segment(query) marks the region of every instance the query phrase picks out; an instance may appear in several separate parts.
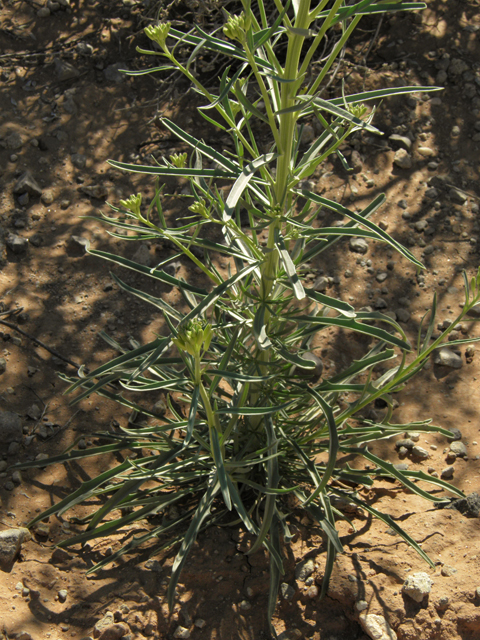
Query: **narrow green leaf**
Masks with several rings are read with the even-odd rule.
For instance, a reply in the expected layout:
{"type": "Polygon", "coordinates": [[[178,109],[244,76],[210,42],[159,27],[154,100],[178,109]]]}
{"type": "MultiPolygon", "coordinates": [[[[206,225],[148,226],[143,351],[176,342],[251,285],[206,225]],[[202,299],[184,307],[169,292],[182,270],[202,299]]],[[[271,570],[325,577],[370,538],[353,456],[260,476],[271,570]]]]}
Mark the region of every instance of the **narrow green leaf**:
{"type": "Polygon", "coordinates": [[[200,302],[198,306],[186,315],[183,319],[183,323],[186,323],[201,315],[211,305],[234,285],[246,277],[250,273],[259,266],[259,262],[254,263],[249,265],[229,278],[213,289],[213,291],[200,302]]]}
{"type": "Polygon", "coordinates": [[[111,277],[120,288],[142,300],[151,304],[163,312],[179,321],[182,321],[182,314],[177,311],[162,299],[148,294],[145,292],[134,288],[118,278],[114,273],[111,273],[111,277]]]}
{"type": "Polygon", "coordinates": [[[335,418],[331,407],[316,390],[305,385],[301,387],[310,394],[315,400],[322,410],[324,414],[328,427],[329,433],[329,456],[322,480],[307,500],[305,504],[306,506],[312,503],[325,489],[335,469],[337,456],[339,449],[339,441],[335,418]]]}
{"type": "Polygon", "coordinates": [[[274,234],[274,238],[281,262],[294,291],[295,297],[299,300],[304,299],[306,294],[298,276],[295,265],[292,260],[285,246],[283,238],[279,229],[275,227],[274,234]]]}
{"type": "Polygon", "coordinates": [[[233,215],[237,204],[243,193],[247,187],[254,174],[260,167],[264,166],[278,157],[278,154],[271,153],[260,156],[248,164],[237,179],[231,189],[225,205],[225,210],[223,216],[224,221],[227,222],[233,215]]]}
{"type": "Polygon", "coordinates": [[[327,307],[334,309],[343,315],[349,318],[354,318],[356,315],[355,309],[349,304],[341,300],[330,297],[324,294],[318,292],[310,288],[306,288],[305,291],[309,298],[314,300],[327,307]]]}
{"type": "Polygon", "coordinates": [[[188,419],[186,436],[185,437],[185,445],[189,444],[193,433],[198,407],[198,405],[200,394],[200,388],[197,384],[193,390],[188,419]]]}
{"type": "MultiPolygon", "coordinates": [[[[443,87],[425,86],[414,86],[416,85],[397,88],[388,88],[364,92],[347,96],[345,96],[345,101],[349,104],[362,103],[370,100],[386,98],[391,96],[398,95],[421,92],[422,93],[444,90],[443,87]]],[[[336,98],[327,101],[334,105],[339,106],[344,105],[344,97],[336,98]]]]}
{"type": "Polygon", "coordinates": [[[349,500],[353,502],[363,509],[370,513],[375,517],[382,521],[391,528],[408,543],[429,566],[434,569],[435,565],[425,552],[421,548],[411,536],[393,520],[391,516],[385,514],[375,509],[363,501],[350,494],[349,495],[349,500]]]}
{"type": "MultiPolygon", "coordinates": [[[[407,351],[411,351],[411,346],[406,342],[400,339],[388,332],[382,329],[368,325],[353,319],[312,316],[295,316],[288,319],[291,320],[308,324],[315,326],[338,326],[382,340],[389,344],[397,346],[401,349],[407,351]]],[[[314,332],[311,327],[302,331],[302,336],[314,332]]]]}
{"type": "Polygon", "coordinates": [[[108,164],[123,171],[145,174],[149,174],[161,176],[171,176],[189,178],[203,177],[204,178],[226,178],[235,179],[238,175],[230,171],[219,169],[198,169],[186,167],[182,168],[163,166],[136,165],[128,163],[124,163],[112,160],[107,160],[108,164]]]}
{"type": "Polygon", "coordinates": [[[212,451],[215,463],[215,466],[219,481],[221,490],[226,507],[230,512],[232,509],[232,503],[229,491],[227,476],[223,460],[222,453],[218,436],[216,429],[211,429],[211,439],[212,451]]]}
{"type": "Polygon", "coordinates": [[[180,549],[176,556],[172,569],[172,572],[167,592],[167,600],[170,611],[173,610],[175,591],[180,575],[189,553],[195,541],[201,526],[206,517],[209,515],[214,499],[220,488],[219,483],[215,476],[213,481],[205,492],[200,501],[180,549]]]}
{"type": "Polygon", "coordinates": [[[232,371],[222,370],[218,369],[209,369],[205,371],[208,374],[218,375],[219,377],[233,380],[242,382],[257,383],[272,380],[277,377],[276,374],[267,375],[263,376],[257,376],[244,374],[232,371]]]}
{"type": "Polygon", "coordinates": [[[266,328],[264,320],[266,310],[266,306],[260,303],[255,313],[253,325],[253,330],[255,339],[260,350],[264,350],[271,347],[272,344],[266,333],[266,328]]]}
{"type": "Polygon", "coordinates": [[[173,122],[167,118],[162,118],[161,123],[170,131],[175,134],[178,138],[186,143],[193,148],[199,150],[204,155],[224,168],[224,169],[237,174],[240,172],[240,166],[235,162],[231,160],[210,146],[186,132],[173,122]]]}
{"type": "Polygon", "coordinates": [[[285,360],[290,363],[305,369],[315,369],[315,363],[311,360],[304,359],[300,355],[289,352],[287,348],[280,343],[276,343],[274,346],[275,351],[285,360]]]}
{"type": "Polygon", "coordinates": [[[382,240],[394,248],[411,262],[420,268],[424,268],[423,264],[417,260],[414,255],[383,230],[366,218],[374,211],[385,201],[385,195],[381,194],[361,212],[358,214],[335,202],[322,197],[307,190],[295,191],[314,202],[315,202],[346,216],[358,224],[360,224],[376,234],[377,238],[382,240]]]}
{"type": "Polygon", "coordinates": [[[261,406],[256,406],[252,407],[246,406],[242,407],[230,406],[219,408],[217,409],[216,413],[220,414],[243,415],[266,415],[275,413],[283,409],[293,403],[290,401],[279,405],[261,406]]]}
{"type": "MultiPolygon", "coordinates": [[[[274,554],[270,554],[270,575],[269,594],[267,608],[267,615],[271,628],[273,628],[270,622],[274,614],[278,596],[278,592],[282,573],[279,568],[274,554]]],[[[275,513],[272,518],[270,529],[270,545],[275,551],[278,557],[282,557],[282,552],[280,543],[279,526],[279,521],[277,513],[275,513]]]]}
{"type": "Polygon", "coordinates": [[[268,119],[265,114],[260,111],[245,95],[240,87],[235,87],[235,95],[238,101],[241,103],[245,110],[246,114],[251,114],[257,117],[261,121],[267,124],[269,123],[268,119]]]}

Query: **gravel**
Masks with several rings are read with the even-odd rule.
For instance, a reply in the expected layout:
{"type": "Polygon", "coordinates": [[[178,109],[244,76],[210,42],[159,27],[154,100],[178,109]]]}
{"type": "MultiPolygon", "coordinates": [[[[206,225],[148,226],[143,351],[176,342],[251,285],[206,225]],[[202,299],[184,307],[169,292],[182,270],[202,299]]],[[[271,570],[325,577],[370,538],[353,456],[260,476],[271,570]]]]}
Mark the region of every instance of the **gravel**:
{"type": "Polygon", "coordinates": [[[408,576],[402,587],[402,592],[407,595],[415,601],[421,603],[425,597],[430,593],[433,582],[428,574],[424,572],[418,572],[408,576]]]}
{"type": "Polygon", "coordinates": [[[290,585],[287,583],[282,583],[280,587],[280,592],[284,600],[291,601],[294,597],[296,592],[295,588],[290,585]]]}
{"type": "Polygon", "coordinates": [[[30,539],[30,532],[26,528],[18,528],[6,529],[0,533],[0,569],[6,572],[10,572],[17,556],[21,548],[22,543],[30,539]]]}
{"type": "Polygon", "coordinates": [[[409,153],[405,149],[401,148],[396,151],[394,157],[394,165],[402,169],[408,169],[412,168],[413,164],[412,159],[409,153]]]}
{"type": "Polygon", "coordinates": [[[366,254],[368,250],[368,245],[367,241],[362,238],[356,238],[354,237],[350,239],[349,244],[350,251],[361,254],[366,254]]]}
{"type": "Polygon", "coordinates": [[[307,559],[298,564],[295,569],[295,576],[297,580],[303,582],[314,572],[315,568],[315,564],[313,559],[307,559]]]}
{"type": "Polygon", "coordinates": [[[360,615],[359,620],[362,627],[366,634],[373,640],[397,640],[397,635],[383,616],[372,614],[365,615],[360,615]]]}
{"type": "Polygon", "coordinates": [[[456,369],[460,369],[463,365],[462,357],[451,349],[447,347],[443,347],[437,350],[436,349],[433,359],[434,364],[451,368],[456,369]]]}
{"type": "Polygon", "coordinates": [[[7,445],[13,442],[20,442],[23,434],[23,426],[21,418],[18,414],[8,411],[0,411],[0,444],[7,445]]]}

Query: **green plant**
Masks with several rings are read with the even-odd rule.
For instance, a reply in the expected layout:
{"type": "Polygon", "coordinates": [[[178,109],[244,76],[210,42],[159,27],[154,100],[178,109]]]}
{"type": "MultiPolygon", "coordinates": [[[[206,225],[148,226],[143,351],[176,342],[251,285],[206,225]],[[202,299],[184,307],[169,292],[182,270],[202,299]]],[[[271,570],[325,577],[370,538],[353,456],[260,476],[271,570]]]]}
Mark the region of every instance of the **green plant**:
{"type": "MultiPolygon", "coordinates": [[[[150,166],[109,162],[122,170],[158,176],[155,197],[144,207],[140,193],[120,202],[103,221],[130,235],[111,234],[126,240],[167,240],[190,259],[212,284],[206,289],[167,274],[163,267],[173,256],[151,269],[111,253],[90,249],[90,253],[180,289],[187,312],[135,289],[113,276],[121,288],[153,304],[164,316],[168,334],[127,350],[104,334],[105,339],[122,354],[73,382],[68,391],[82,390],[75,402],[95,392],[158,420],[155,425],[100,434],[112,443],[40,461],[42,465],[128,450],[140,453],[83,484],[78,490],[34,519],[30,525],[51,514],[61,514],[94,496],[103,500],[102,506],[82,521],[87,530],[59,544],[67,547],[110,534],[135,521],[155,515],[173,505],[183,504],[181,514],[131,541],[91,570],[95,571],[152,538],[164,538],[154,552],[179,543],[167,597],[171,607],[180,573],[199,531],[214,523],[240,523],[257,538],[249,553],[265,546],[270,553],[271,579],[268,616],[272,617],[283,567],[281,541],[288,541],[289,495],[321,525],[327,540],[327,561],[321,595],[326,592],[335,557],[343,550],[334,523],[345,515],[332,504],[334,498],[347,499],[388,524],[431,565],[421,547],[387,515],[380,513],[357,496],[357,486],[370,486],[376,477],[389,476],[432,502],[443,500],[416,485],[418,479],[462,496],[456,488],[421,471],[400,471],[367,450],[370,442],[400,434],[409,429],[450,434],[426,420],[407,425],[392,423],[393,393],[403,388],[480,298],[480,275],[470,283],[465,279],[466,305],[459,316],[438,340],[431,340],[435,319],[435,300],[428,322],[425,316],[414,355],[401,327],[381,312],[357,311],[349,304],[306,287],[301,277],[305,266],[343,237],[358,236],[387,243],[418,268],[424,267],[408,250],[368,219],[386,200],[382,194],[357,213],[304,187],[305,181],[330,154],[336,153],[346,165],[339,146],[356,130],[381,134],[372,124],[375,108],[369,111],[364,103],[397,94],[435,89],[418,86],[370,91],[328,100],[319,96],[323,81],[363,15],[424,8],[423,3],[364,0],[350,6],[344,0],[322,1],[310,9],[310,0],[274,1],[279,14],[269,25],[263,0],[253,9],[249,0],[243,0],[243,14],[227,17],[222,37],[204,32],[200,27],[185,35],[168,24],[152,25],[145,32],[160,50],[141,52],[162,56],[165,62],[150,72],[176,69],[185,75],[203,101],[199,114],[233,140],[234,153],[220,152],[164,117],[162,124],[192,150],[190,154],[178,154],[150,166]],[[335,376],[322,378],[322,361],[315,353],[326,330],[332,327],[363,334],[373,341],[362,357],[335,376]],[[162,208],[160,177],[186,177],[190,183],[189,212],[179,227],[169,227],[162,208]],[[231,58],[214,96],[193,73],[192,64],[202,49],[231,58]],[[130,392],[164,391],[169,412],[164,417],[130,399],[130,392]],[[317,76],[309,75],[310,66],[329,29],[338,28],[338,40],[317,76]],[[342,227],[316,227],[317,207],[329,208],[350,220],[342,227]],[[361,410],[381,397],[389,408],[381,424],[362,418],[361,410]],[[302,124],[314,118],[323,131],[306,149],[302,149],[302,124]],[[338,454],[363,456],[374,467],[363,470],[337,464],[338,454]],[[271,132],[271,147],[266,150],[258,147],[258,125],[271,132]],[[226,278],[215,264],[215,254],[230,261],[226,278]],[[179,47],[193,50],[185,65],[175,55],[179,47]],[[211,239],[213,225],[223,234],[223,243],[211,239]],[[225,199],[221,187],[227,180],[232,185],[225,199]],[[349,403],[338,405],[339,394],[348,394],[349,403]],[[284,62],[275,52],[286,43],[284,62]],[[373,368],[381,363],[384,372],[377,375],[373,368]],[[249,229],[240,222],[246,211],[249,229]],[[327,453],[327,462],[318,462],[319,455],[327,453]]],[[[40,463],[22,463],[20,469],[40,463]]]]}

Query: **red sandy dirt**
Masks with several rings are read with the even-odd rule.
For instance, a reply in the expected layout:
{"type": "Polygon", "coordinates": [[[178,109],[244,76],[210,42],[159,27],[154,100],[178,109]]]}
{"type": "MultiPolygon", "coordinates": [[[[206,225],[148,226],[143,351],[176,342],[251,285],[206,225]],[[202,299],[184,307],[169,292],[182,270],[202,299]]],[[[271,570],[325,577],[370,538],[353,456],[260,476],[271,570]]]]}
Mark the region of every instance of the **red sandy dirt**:
{"type": "MultiPolygon", "coordinates": [[[[118,79],[110,65],[120,62],[133,70],[153,63],[135,53],[136,45],[148,46],[142,30],[154,12],[148,3],[74,0],[41,19],[39,2],[0,1],[1,90],[0,95],[0,241],[13,233],[30,241],[22,253],[5,248],[0,269],[0,311],[22,307],[26,316],[2,316],[28,335],[0,324],[0,356],[6,359],[6,371],[0,375],[0,410],[18,412],[24,424],[23,445],[0,452],[1,529],[17,528],[101,470],[99,459],[31,470],[13,478],[7,466],[45,454],[61,453],[78,439],[88,448],[97,441],[94,434],[116,421],[126,425],[128,411],[95,396],[71,408],[58,372],[74,375],[76,370],[27,338],[33,335],[64,357],[92,368],[115,354],[96,334],[103,329],[125,345],[129,336],[147,342],[162,325],[152,308],[123,294],[112,281],[107,263],[85,254],[72,235],[88,239],[93,246],[132,256],[139,247],[110,237],[98,222],[80,217],[107,210],[106,199],[114,203],[139,190],[153,194],[152,182],[112,170],[105,160],[136,160],[183,150],[157,123],[159,115],[168,115],[190,130],[203,131],[207,142],[217,141],[173,82],[161,84],[152,76],[118,79]],[[21,205],[12,191],[17,177],[28,168],[44,192],[21,205]],[[73,65],[77,72],[63,80],[58,60],[73,65]],[[86,194],[83,187],[98,187],[86,194]]],[[[436,0],[421,14],[398,15],[384,20],[364,65],[362,61],[379,23],[366,21],[346,55],[345,88],[442,83],[444,92],[387,100],[380,106],[374,123],[387,134],[381,140],[358,136],[345,151],[360,169],[349,177],[337,163],[327,162],[316,175],[317,192],[359,208],[380,192],[387,193],[387,204],[373,218],[427,264],[423,283],[405,260],[376,243],[361,257],[342,243],[327,264],[315,263],[310,279],[322,274],[337,278],[328,287],[357,308],[385,299],[386,311],[395,312],[413,343],[422,317],[437,292],[439,323],[453,318],[463,303],[462,268],[472,278],[479,266],[479,241],[480,18],[477,0],[450,2],[436,0]],[[412,135],[410,170],[393,165],[396,145],[390,134],[412,135]],[[467,198],[460,205],[451,187],[460,188],[467,198]]],[[[0,629],[6,639],[33,640],[94,636],[94,625],[110,611],[117,626],[109,638],[172,638],[180,625],[194,638],[256,640],[268,636],[264,615],[268,589],[268,558],[264,550],[248,557],[250,537],[239,529],[215,528],[201,534],[183,573],[175,612],[169,615],[164,597],[175,549],[148,560],[148,549],[141,556],[124,556],[122,560],[87,578],[86,570],[125,540],[151,526],[146,521],[73,553],[55,551],[54,545],[77,528],[64,519],[52,518],[34,531],[10,573],[0,573],[0,629]]],[[[344,522],[337,525],[346,553],[337,560],[326,600],[317,601],[325,560],[325,541],[319,528],[298,511],[290,520],[294,541],[285,551],[285,581],[296,589],[291,601],[280,598],[273,625],[283,637],[322,640],[366,640],[359,621],[359,601],[367,602],[363,613],[383,615],[401,640],[473,640],[480,637],[480,580],[479,521],[452,510],[440,509],[385,480],[362,493],[372,506],[396,518],[437,565],[433,571],[384,524],[361,515],[353,516],[356,533],[344,522]],[[428,573],[434,582],[429,597],[420,605],[401,593],[405,577],[419,570],[428,573]],[[295,580],[295,566],[311,558],[315,570],[306,583],[295,580]]],[[[397,423],[429,418],[443,427],[460,429],[468,457],[455,459],[453,484],[468,494],[480,491],[479,359],[462,347],[463,366],[439,377],[435,367],[430,365],[398,396],[397,423]]],[[[440,473],[446,466],[447,440],[442,436],[422,434],[418,443],[430,453],[427,460],[406,459],[411,468],[440,473]]],[[[332,331],[322,348],[327,374],[350,362],[351,352],[360,347],[332,331]]],[[[385,439],[372,450],[395,463],[401,462],[393,442],[385,439]]],[[[195,2],[173,2],[170,9],[187,20],[195,2]]],[[[167,256],[164,247],[144,245],[151,261],[167,256]]],[[[179,300],[179,292],[167,288],[155,291],[173,305],[179,300]]],[[[181,275],[198,281],[200,276],[182,261],[181,275]]],[[[463,329],[469,336],[480,336],[480,327],[475,323],[463,329]]],[[[129,284],[144,285],[136,276],[121,274],[129,284]]],[[[180,192],[183,185],[169,184],[168,190],[180,192]]],[[[166,213],[176,214],[167,198],[166,213]]]]}

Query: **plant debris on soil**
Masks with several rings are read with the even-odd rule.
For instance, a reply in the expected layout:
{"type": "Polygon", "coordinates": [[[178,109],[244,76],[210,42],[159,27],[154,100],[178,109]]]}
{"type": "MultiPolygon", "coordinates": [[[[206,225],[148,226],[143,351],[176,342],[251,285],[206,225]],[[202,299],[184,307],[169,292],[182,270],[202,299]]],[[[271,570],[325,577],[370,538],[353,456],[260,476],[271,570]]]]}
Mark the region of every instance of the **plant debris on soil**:
{"type": "MultiPolygon", "coordinates": [[[[144,302],[129,297],[118,288],[104,262],[85,253],[86,243],[153,265],[174,253],[163,244],[134,244],[112,237],[89,217],[137,191],[152,195],[155,184],[143,176],[122,174],[106,165],[108,159],[143,163],[184,149],[157,122],[164,114],[214,146],[230,144],[196,115],[194,98],[175,77],[125,76],[119,70],[151,67],[153,58],[136,54],[135,47],[150,48],[142,29],[160,13],[187,30],[195,19],[207,26],[217,19],[219,3],[94,0],[31,1],[5,0],[0,2],[0,436],[0,634],[17,640],[71,638],[205,638],[255,640],[267,636],[268,553],[247,554],[252,538],[240,528],[213,527],[200,535],[183,573],[174,612],[169,614],[164,598],[175,548],[150,556],[153,547],[126,556],[94,575],[86,571],[122,543],[154,525],[149,521],[67,551],[54,546],[83,527],[70,518],[49,518],[28,531],[23,528],[33,517],[101,471],[98,459],[19,472],[9,468],[17,462],[45,458],[74,446],[84,450],[100,443],[95,433],[127,424],[129,412],[96,395],[70,407],[58,372],[74,375],[78,364],[92,368],[114,356],[113,348],[98,335],[101,330],[127,347],[129,339],[146,341],[162,330],[162,319],[144,302]]],[[[382,310],[402,324],[412,344],[435,292],[438,299],[438,331],[449,324],[463,305],[463,269],[471,279],[480,264],[480,16],[478,0],[431,0],[426,11],[363,20],[328,91],[340,96],[342,78],[350,92],[387,86],[438,85],[444,91],[391,98],[379,105],[374,124],[386,135],[357,134],[342,151],[355,171],[351,175],[333,158],[319,168],[311,188],[356,210],[382,191],[388,200],[374,221],[409,248],[427,267],[419,274],[400,256],[375,242],[339,243],[327,262],[316,261],[306,280],[356,306],[382,310]]],[[[382,439],[373,451],[392,462],[447,479],[468,496],[441,510],[385,479],[362,491],[362,497],[400,523],[437,565],[433,571],[390,528],[348,505],[342,505],[355,528],[343,521],[337,525],[346,553],[338,558],[326,599],[318,601],[325,561],[325,538],[320,528],[299,512],[289,520],[294,539],[285,550],[285,572],[274,624],[281,639],[360,640],[371,638],[474,640],[480,636],[479,505],[480,482],[479,359],[472,343],[443,351],[396,398],[394,421],[409,424],[428,418],[455,433],[455,441],[409,428],[402,443],[382,439]]],[[[367,345],[332,329],[321,351],[327,377],[347,365],[367,345]]],[[[164,209],[171,219],[185,213],[167,194],[182,193],[183,184],[167,183],[164,209]]],[[[183,259],[173,267],[179,275],[203,286],[202,276],[183,259]]],[[[473,317],[450,337],[480,336],[479,320],[473,317]]],[[[223,61],[206,59],[198,71],[217,79],[223,61]]],[[[174,305],[180,303],[178,291],[161,286],[153,292],[174,305]]],[[[322,224],[342,224],[333,214],[319,211],[322,224]]],[[[380,419],[383,407],[370,407],[367,419],[380,419]]],[[[137,287],[141,276],[121,273],[124,280],[137,287]]],[[[83,506],[74,511],[78,519],[87,512],[83,506]]],[[[234,13],[237,2],[221,3],[234,13]]],[[[167,512],[160,517],[173,520],[178,514],[167,512]]]]}

